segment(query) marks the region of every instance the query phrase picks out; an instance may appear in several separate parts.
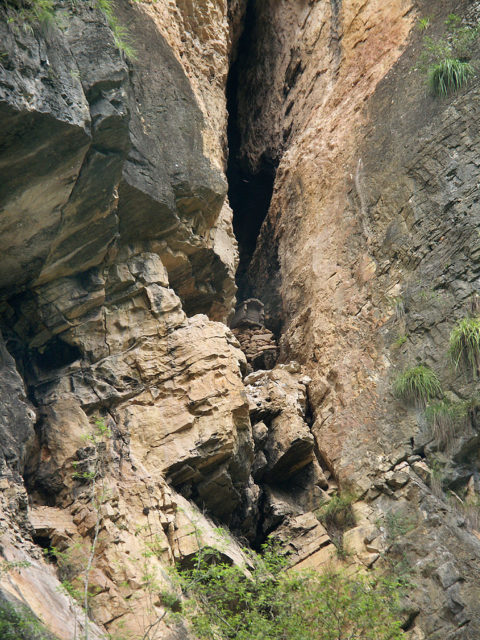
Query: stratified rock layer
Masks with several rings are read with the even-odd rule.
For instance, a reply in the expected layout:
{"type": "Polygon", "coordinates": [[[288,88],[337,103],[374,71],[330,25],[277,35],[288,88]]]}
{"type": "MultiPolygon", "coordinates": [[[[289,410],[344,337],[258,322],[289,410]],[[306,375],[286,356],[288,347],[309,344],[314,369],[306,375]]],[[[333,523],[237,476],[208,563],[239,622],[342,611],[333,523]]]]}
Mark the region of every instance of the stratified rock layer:
{"type": "MultiPolygon", "coordinates": [[[[421,2],[251,0],[247,13],[252,32],[238,45],[247,2],[216,0],[139,3],[115,2],[117,20],[127,27],[138,58],[129,61],[118,51],[108,17],[88,2],[66,5],[62,25],[24,27],[10,20],[12,8],[4,2],[0,11],[0,172],[1,323],[0,370],[0,601],[25,602],[60,639],[70,640],[85,630],[85,613],[61,590],[61,579],[81,589],[89,565],[91,639],[118,632],[140,638],[155,623],[160,639],[187,639],[187,628],[168,619],[163,594],[176,591],[165,569],[177,560],[187,566],[201,547],[219,547],[225,561],[248,564],[237,544],[218,530],[207,514],[258,546],[270,533],[284,545],[293,565],[320,570],[338,561],[336,545],[352,565],[390,570],[406,558],[411,582],[404,625],[412,640],[470,640],[480,635],[478,600],[480,541],[473,505],[478,498],[478,407],[473,401],[454,438],[438,440],[420,408],[399,403],[390,392],[395,373],[420,361],[437,370],[450,401],[471,399],[477,382],[449,368],[446,345],[454,320],[479,311],[474,293],[478,277],[478,82],[439,102],[426,94],[422,78],[414,73],[421,34],[412,28],[421,2]],[[239,166],[258,172],[278,165],[272,201],[247,276],[250,289],[266,306],[266,317],[279,334],[280,365],[272,334],[260,326],[230,332],[224,323],[233,311],[237,256],[224,172],[227,151],[225,89],[231,59],[248,43],[248,59],[239,62],[238,127],[241,137],[239,166]],[[318,521],[338,484],[351,492],[351,519],[337,532],[318,521]],[[49,563],[41,548],[56,548],[49,563]],[[441,488],[455,491],[448,502],[441,488]],[[247,360],[256,371],[247,376],[247,360]]],[[[453,4],[446,0],[429,7],[431,29],[440,31],[453,4]]],[[[454,8],[478,18],[479,2],[462,2],[454,8]]]]}
{"type": "MultiPolygon", "coordinates": [[[[434,7],[404,1],[381,3],[351,1],[339,3],[255,2],[251,52],[239,76],[239,126],[242,131],[241,160],[255,172],[267,161],[279,163],[270,207],[248,273],[250,293],[264,301],[266,316],[282,320],[281,358],[300,360],[312,379],[309,394],[314,416],[312,430],[318,455],[345,488],[369,498],[375,513],[369,520],[402,518],[403,508],[411,520],[411,532],[398,534],[418,584],[418,609],[409,624],[415,637],[468,638],[480,635],[480,614],[476,603],[479,542],[458,507],[432,496],[430,488],[411,471],[414,467],[424,476],[434,469],[445,489],[465,489],[469,481],[478,494],[478,444],[476,412],[459,428],[449,451],[434,439],[423,412],[394,399],[391,384],[401,371],[421,362],[435,369],[451,401],[473,397],[476,385],[455,372],[448,360],[448,337],[455,321],[472,312],[478,276],[478,209],[475,204],[478,178],[478,81],[444,100],[429,95],[422,72],[414,71],[422,45],[420,29],[411,29],[417,16],[429,15],[432,36],[443,31],[445,18],[454,11],[478,20],[479,3],[439,3],[434,7]],[[438,579],[433,547],[458,579],[438,579]],[[428,556],[433,564],[430,571],[424,562],[428,556]]],[[[367,566],[375,550],[358,549],[367,566]]]]}

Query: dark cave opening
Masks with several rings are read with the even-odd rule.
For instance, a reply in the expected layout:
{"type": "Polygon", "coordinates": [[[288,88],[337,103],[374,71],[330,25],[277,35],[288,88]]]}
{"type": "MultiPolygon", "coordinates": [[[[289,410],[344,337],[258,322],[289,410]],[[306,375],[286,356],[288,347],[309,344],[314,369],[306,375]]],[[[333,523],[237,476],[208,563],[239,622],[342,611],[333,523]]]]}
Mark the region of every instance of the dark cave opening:
{"type": "Polygon", "coordinates": [[[56,370],[69,365],[77,360],[81,359],[82,355],[79,348],[66,342],[57,336],[53,336],[41,350],[37,350],[32,354],[36,366],[43,371],[49,371],[56,370]]]}
{"type": "Polygon", "coordinates": [[[239,265],[236,276],[236,283],[238,288],[237,301],[256,295],[248,278],[248,268],[255,250],[260,230],[268,212],[272,195],[276,169],[276,164],[268,158],[264,157],[258,170],[253,171],[242,154],[242,136],[239,122],[243,115],[239,110],[238,92],[241,86],[243,69],[248,65],[250,53],[255,35],[255,1],[249,0],[246,10],[243,32],[240,36],[236,58],[232,62],[227,82],[227,99],[228,121],[227,132],[229,151],[227,170],[228,190],[230,205],[233,211],[233,227],[239,249],[239,265]]]}

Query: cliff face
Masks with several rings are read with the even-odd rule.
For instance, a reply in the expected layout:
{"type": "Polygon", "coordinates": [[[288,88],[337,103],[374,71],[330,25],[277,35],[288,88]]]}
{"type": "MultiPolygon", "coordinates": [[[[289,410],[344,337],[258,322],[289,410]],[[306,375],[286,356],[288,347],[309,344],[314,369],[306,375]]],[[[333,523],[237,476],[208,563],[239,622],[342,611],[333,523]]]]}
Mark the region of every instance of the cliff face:
{"type": "Polygon", "coordinates": [[[66,560],[71,574],[81,572],[97,525],[101,522],[91,584],[98,593],[92,605],[96,622],[110,626],[121,620],[126,629],[139,635],[157,613],[143,602],[141,559],[147,545],[147,528],[153,527],[160,550],[156,567],[162,574],[175,555],[187,556],[192,516],[179,516],[179,500],[168,486],[191,487],[228,520],[240,501],[253,448],[246,400],[240,372],[244,357],[226,326],[213,320],[226,320],[234,302],[237,252],[226,195],[225,165],[225,83],[232,38],[225,4],[131,5],[125,2],[115,7],[117,22],[126,25],[137,56],[129,64],[117,48],[107,17],[92,3],[80,3],[51,25],[23,24],[8,6],[2,7],[1,38],[5,50],[0,71],[2,122],[1,167],[2,321],[7,348],[14,354],[22,379],[2,342],[2,549],[7,562],[29,562],[20,574],[1,571],[2,592],[26,602],[60,638],[71,638],[83,615],[59,588],[59,580],[68,576],[42,561],[42,545],[73,555],[71,549],[84,549],[66,560]],[[101,500],[101,515],[95,507],[89,480],[100,461],[109,470],[101,474],[108,499],[101,500]],[[100,444],[101,433],[88,440],[95,419],[107,428],[110,437],[100,444]],[[135,593],[146,612],[140,624],[128,600],[135,593]]]}
{"type": "MultiPolygon", "coordinates": [[[[433,439],[422,411],[395,400],[391,385],[399,371],[420,362],[436,370],[450,399],[468,399],[475,393],[475,381],[463,379],[449,364],[447,353],[449,330],[470,311],[477,287],[478,82],[442,101],[427,94],[422,76],[414,70],[422,42],[415,20],[429,10],[432,32],[440,31],[452,3],[383,2],[275,0],[132,3],[121,0],[115,6],[116,20],[126,26],[137,57],[129,60],[118,50],[111,22],[93,3],[60,4],[66,15],[54,24],[24,27],[7,4],[1,7],[0,108],[1,305],[0,472],[1,598],[28,604],[58,638],[70,639],[85,623],[83,613],[59,584],[85,571],[92,543],[90,637],[120,631],[140,638],[154,622],[158,638],[186,637],[187,630],[163,617],[166,606],[145,587],[145,556],[158,583],[170,589],[166,569],[176,558],[186,563],[200,546],[221,544],[210,517],[257,546],[271,532],[288,547],[293,564],[318,568],[335,557],[335,545],[313,513],[339,486],[355,494],[355,524],[343,536],[353,564],[381,568],[386,558],[407,559],[412,583],[403,627],[412,639],[475,638],[480,632],[478,600],[480,537],[439,488],[477,492],[478,440],[475,407],[461,432],[447,447],[433,439]],[[238,256],[226,179],[229,146],[230,193],[242,262],[237,278],[242,298],[254,296],[265,304],[266,324],[278,338],[281,363],[266,371],[251,371],[255,361],[274,365],[274,336],[260,324],[231,332],[225,324],[234,310],[238,256]],[[41,547],[65,554],[47,562],[41,547]],[[227,80],[229,73],[230,136],[227,141],[227,80]]],[[[241,551],[232,540],[223,551],[233,562],[242,562],[241,551]]],[[[480,5],[464,2],[454,10],[476,18],[480,5]]]]}
{"type": "MultiPolygon", "coordinates": [[[[393,380],[403,369],[422,363],[435,369],[451,399],[470,398],[476,387],[452,368],[447,355],[449,334],[456,321],[468,315],[477,286],[478,212],[475,204],[478,167],[473,150],[477,144],[476,82],[456,96],[442,101],[428,94],[423,76],[415,68],[422,45],[420,30],[411,28],[417,16],[429,13],[433,33],[455,7],[447,2],[434,7],[407,3],[257,3],[251,59],[244,66],[240,92],[243,161],[255,172],[266,157],[278,162],[272,200],[247,276],[249,291],[265,301],[273,324],[280,317],[282,358],[295,358],[304,363],[312,379],[309,391],[314,413],[312,431],[323,463],[358,494],[365,495],[374,512],[368,517],[372,525],[387,511],[412,521],[401,546],[417,571],[415,597],[420,604],[416,625],[428,638],[473,637],[478,636],[477,583],[478,538],[462,524],[462,517],[424,485],[430,473],[440,477],[444,488],[460,489],[477,478],[477,440],[475,415],[447,453],[433,440],[421,409],[408,409],[392,395],[393,380]],[[414,465],[423,458],[429,467],[422,479],[414,465]],[[254,86],[258,87],[254,112],[247,105],[254,86]],[[454,573],[445,581],[441,576],[448,566],[454,573]]],[[[462,7],[474,16],[479,6],[469,3],[462,7]]]]}

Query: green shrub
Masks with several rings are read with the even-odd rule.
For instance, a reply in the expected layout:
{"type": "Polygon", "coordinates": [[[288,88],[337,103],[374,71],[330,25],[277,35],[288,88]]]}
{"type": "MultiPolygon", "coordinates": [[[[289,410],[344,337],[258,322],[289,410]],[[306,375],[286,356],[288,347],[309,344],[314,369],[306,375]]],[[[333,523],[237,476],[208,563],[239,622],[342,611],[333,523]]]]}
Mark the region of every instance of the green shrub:
{"type": "Polygon", "coordinates": [[[0,638],[3,640],[53,640],[53,636],[49,633],[38,619],[28,607],[21,605],[16,606],[7,602],[0,602],[0,638]]]}
{"type": "Polygon", "coordinates": [[[394,383],[394,392],[397,397],[409,402],[422,405],[426,405],[430,400],[442,393],[439,380],[435,372],[429,367],[423,365],[419,365],[406,370],[397,377],[394,383]]]}
{"type": "Polygon", "coordinates": [[[462,320],[454,327],[450,335],[450,344],[449,353],[454,363],[457,368],[462,365],[471,370],[474,378],[478,376],[480,361],[480,317],[469,317],[462,320]]]}
{"type": "Polygon", "coordinates": [[[425,416],[430,427],[434,438],[440,448],[448,447],[452,442],[457,430],[464,421],[465,423],[467,416],[467,405],[463,402],[453,402],[445,398],[430,404],[425,411],[425,416]]]}
{"type": "Polygon", "coordinates": [[[237,566],[215,561],[207,561],[203,554],[198,554],[193,568],[179,572],[179,579],[183,589],[191,598],[184,611],[197,637],[219,640],[345,640],[353,638],[360,640],[395,640],[403,637],[399,620],[399,606],[400,586],[397,581],[379,577],[360,575],[349,576],[345,572],[329,570],[323,573],[300,571],[285,571],[285,559],[273,549],[266,549],[262,555],[248,552],[251,564],[248,574],[237,566]]]}
{"type": "Polygon", "coordinates": [[[466,84],[475,73],[473,66],[468,62],[450,58],[446,58],[435,64],[430,67],[428,73],[428,84],[433,95],[444,97],[456,91],[466,84]]]}

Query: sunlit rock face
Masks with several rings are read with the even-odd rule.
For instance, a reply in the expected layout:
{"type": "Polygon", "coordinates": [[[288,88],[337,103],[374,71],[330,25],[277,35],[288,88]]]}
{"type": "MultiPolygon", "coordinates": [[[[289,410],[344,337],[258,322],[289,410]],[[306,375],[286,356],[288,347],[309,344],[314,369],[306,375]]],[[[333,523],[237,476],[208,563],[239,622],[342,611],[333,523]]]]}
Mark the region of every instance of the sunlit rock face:
{"type": "MultiPolygon", "coordinates": [[[[56,23],[23,27],[10,19],[12,7],[1,8],[2,62],[0,66],[1,174],[0,198],[2,323],[7,347],[2,346],[2,546],[7,562],[30,562],[32,566],[14,574],[15,589],[2,572],[2,592],[10,599],[20,596],[59,638],[73,638],[75,620],[82,615],[63,593],[49,599],[50,605],[35,595],[35,587],[52,595],[62,578],[44,563],[39,545],[86,549],[92,540],[96,516],[88,490],[75,469],[92,464],[96,454],[86,438],[99,418],[111,434],[104,452],[109,499],[102,509],[100,536],[91,582],[100,593],[91,605],[94,618],[101,625],[125,624],[130,633],[145,633],[128,603],[131,596],[143,602],[145,626],[162,610],[149,610],[142,594],[140,560],[145,550],[147,525],[152,527],[162,549],[156,568],[161,572],[177,557],[195,553],[186,524],[202,518],[190,505],[187,520],[179,522],[173,486],[228,521],[245,492],[253,453],[248,407],[241,375],[246,359],[224,323],[234,306],[237,251],[226,193],[226,111],[224,91],[234,37],[226,3],[169,6],[118,2],[114,11],[119,24],[128,26],[128,44],[136,50],[130,61],[117,48],[107,17],[87,3],[65,8],[66,14],[56,23]],[[197,65],[208,48],[213,53],[207,64],[197,65]]],[[[239,24],[243,8],[240,3],[233,11],[239,24]]],[[[78,571],[86,560],[76,557],[78,571]]],[[[102,631],[92,626],[91,638],[102,631]]]]}
{"type": "MultiPolygon", "coordinates": [[[[299,359],[312,379],[309,389],[316,451],[344,487],[367,497],[375,512],[365,515],[372,526],[390,512],[413,520],[403,548],[417,572],[419,612],[410,628],[419,637],[466,637],[479,634],[479,611],[474,602],[477,577],[478,540],[455,509],[433,497],[424,481],[432,466],[442,469],[444,488],[465,487],[471,477],[478,493],[476,415],[457,438],[452,451],[442,451],[433,439],[422,410],[407,407],[392,396],[392,382],[403,369],[422,362],[435,369],[452,398],[471,397],[475,384],[456,373],[448,359],[448,335],[456,320],[472,312],[472,294],[477,290],[478,254],[476,191],[479,163],[472,157],[479,144],[476,82],[444,101],[429,95],[423,74],[416,70],[423,37],[415,22],[429,13],[433,30],[443,31],[445,18],[454,10],[474,21],[478,18],[478,3],[440,3],[433,12],[421,2],[363,3],[354,1],[329,3],[253,2],[249,56],[240,71],[238,125],[241,131],[240,160],[255,174],[269,163],[278,164],[271,203],[247,272],[248,294],[265,302],[265,318],[281,319],[280,359],[299,359]],[[423,568],[435,549],[455,564],[458,580],[438,582],[435,571],[423,568]]],[[[371,552],[357,545],[360,557],[371,552]]]]}
{"type": "Polygon", "coordinates": [[[477,383],[452,369],[447,354],[449,332],[456,320],[479,311],[472,294],[478,287],[478,81],[442,101],[429,96],[417,66],[422,34],[414,25],[428,11],[431,33],[440,32],[450,11],[478,18],[479,2],[415,2],[271,0],[175,0],[133,3],[118,0],[114,11],[137,55],[129,60],[119,51],[106,16],[88,3],[65,4],[62,23],[25,28],[7,19],[12,9],[5,2],[0,10],[0,329],[0,537],[2,561],[23,565],[0,573],[0,602],[23,600],[59,639],[70,640],[84,628],[84,614],[60,588],[64,568],[41,550],[52,546],[68,554],[68,576],[84,572],[93,541],[90,639],[100,640],[106,632],[142,637],[148,625],[158,619],[158,640],[188,639],[187,627],[164,618],[165,603],[145,590],[145,557],[162,590],[173,589],[167,570],[175,560],[188,565],[200,547],[215,546],[227,562],[248,563],[234,539],[218,531],[220,523],[257,549],[271,533],[287,550],[292,564],[321,571],[333,564],[375,569],[406,558],[412,582],[404,626],[410,640],[469,640],[480,636],[478,594],[480,541],[473,519],[459,504],[478,496],[478,409],[472,404],[466,422],[447,448],[435,441],[422,409],[399,402],[391,392],[396,373],[421,361],[435,369],[450,400],[472,398],[477,383]],[[351,518],[341,532],[319,521],[321,507],[339,488],[351,498],[351,518]],[[239,303],[258,300],[253,324],[227,326],[234,316],[238,254],[234,225],[240,242],[239,303]],[[100,463],[100,501],[92,495],[92,469],[100,463]],[[450,502],[441,491],[442,485],[456,493],[450,502]]]}

